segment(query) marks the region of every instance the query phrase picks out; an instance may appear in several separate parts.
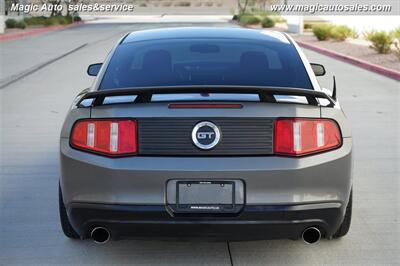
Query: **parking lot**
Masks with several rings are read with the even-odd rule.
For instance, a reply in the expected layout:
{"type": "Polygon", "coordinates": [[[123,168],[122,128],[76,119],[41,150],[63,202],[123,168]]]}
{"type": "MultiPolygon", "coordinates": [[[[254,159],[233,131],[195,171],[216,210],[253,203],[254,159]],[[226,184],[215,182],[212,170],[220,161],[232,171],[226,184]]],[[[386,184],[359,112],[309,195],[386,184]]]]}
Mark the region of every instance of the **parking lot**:
{"type": "MultiPolygon", "coordinates": [[[[141,29],[171,26],[186,26],[190,24],[97,24],[83,25],[64,30],[12,41],[0,43],[0,168],[0,265],[106,264],[111,265],[131,264],[194,265],[251,265],[302,264],[306,265],[371,264],[398,264],[400,260],[400,108],[400,83],[354,66],[305,50],[310,61],[324,64],[329,74],[320,81],[329,90],[332,86],[331,75],[336,74],[338,96],[352,125],[354,141],[354,196],[352,225],[349,235],[339,240],[323,240],[316,245],[306,245],[302,241],[282,240],[226,243],[222,242],[195,242],[145,241],[129,240],[110,242],[105,245],[97,245],[90,241],[75,241],[65,238],[59,225],[57,192],[59,173],[58,150],[59,134],[64,117],[75,94],[91,85],[92,79],[86,75],[86,68],[90,63],[102,62],[115,42],[127,32],[141,29]]],[[[209,24],[215,26],[232,26],[229,24],[209,24]]]]}

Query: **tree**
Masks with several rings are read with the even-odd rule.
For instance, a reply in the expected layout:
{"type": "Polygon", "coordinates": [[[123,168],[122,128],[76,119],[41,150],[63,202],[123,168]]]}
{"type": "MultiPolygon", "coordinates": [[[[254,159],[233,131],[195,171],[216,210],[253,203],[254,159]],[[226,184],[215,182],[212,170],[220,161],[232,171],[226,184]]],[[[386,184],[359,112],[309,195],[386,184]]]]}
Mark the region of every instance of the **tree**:
{"type": "MultiPolygon", "coordinates": [[[[5,0],[5,15],[8,15],[10,9],[12,5],[12,4],[16,4],[19,3],[19,0],[5,0]]],[[[18,14],[19,16],[19,11],[18,14]]]]}
{"type": "Polygon", "coordinates": [[[239,15],[244,14],[242,13],[246,13],[246,10],[249,3],[249,0],[238,0],[238,7],[239,15]]]}

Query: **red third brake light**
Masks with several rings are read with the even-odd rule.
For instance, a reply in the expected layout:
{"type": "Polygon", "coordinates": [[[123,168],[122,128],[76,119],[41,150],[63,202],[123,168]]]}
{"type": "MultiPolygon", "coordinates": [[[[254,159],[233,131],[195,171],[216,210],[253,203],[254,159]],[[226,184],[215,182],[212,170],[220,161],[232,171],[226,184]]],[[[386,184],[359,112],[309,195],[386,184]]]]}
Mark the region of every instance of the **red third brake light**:
{"type": "Polygon", "coordinates": [[[342,141],[340,131],[335,121],[328,119],[317,119],[295,118],[280,118],[275,121],[274,144],[274,150],[275,154],[279,154],[293,156],[299,156],[330,150],[339,147],[342,141]]]}
{"type": "Polygon", "coordinates": [[[71,137],[71,145],[75,148],[83,150],[91,151],[108,155],[122,155],[135,154],[137,151],[137,125],[135,120],[124,120],[114,119],[110,120],[102,119],[88,119],[76,122],[72,130],[71,137]]]}

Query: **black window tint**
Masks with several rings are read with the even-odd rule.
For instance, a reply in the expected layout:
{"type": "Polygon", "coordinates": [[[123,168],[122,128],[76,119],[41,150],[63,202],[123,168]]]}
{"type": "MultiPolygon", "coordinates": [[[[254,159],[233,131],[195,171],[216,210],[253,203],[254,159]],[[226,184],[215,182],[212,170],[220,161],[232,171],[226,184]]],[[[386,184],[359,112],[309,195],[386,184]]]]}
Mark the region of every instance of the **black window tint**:
{"type": "Polygon", "coordinates": [[[310,80],[302,62],[295,48],[290,43],[276,42],[259,42],[247,40],[227,39],[214,39],[210,40],[198,39],[174,39],[170,40],[159,40],[121,44],[116,50],[108,66],[99,89],[105,89],[131,87],[190,85],[233,85],[290,87],[312,89],[310,80]]]}

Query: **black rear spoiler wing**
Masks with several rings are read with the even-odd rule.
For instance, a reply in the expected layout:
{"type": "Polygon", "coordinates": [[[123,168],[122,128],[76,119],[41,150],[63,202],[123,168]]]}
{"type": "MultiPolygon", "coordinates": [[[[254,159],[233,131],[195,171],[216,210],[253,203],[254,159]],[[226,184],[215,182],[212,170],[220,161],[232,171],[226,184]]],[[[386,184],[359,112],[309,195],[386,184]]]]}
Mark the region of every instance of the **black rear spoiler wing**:
{"type": "Polygon", "coordinates": [[[329,101],[328,107],[332,107],[337,103],[332,97],[321,91],[317,91],[309,89],[304,89],[281,87],[231,86],[210,86],[176,86],[170,87],[166,86],[160,87],[136,87],[120,89],[110,89],[83,93],[82,98],[77,103],[77,107],[88,107],[81,104],[83,101],[89,99],[93,99],[93,100],[90,106],[97,106],[102,105],[106,97],[117,96],[126,96],[133,95],[137,96],[134,103],[146,103],[151,102],[151,97],[153,94],[198,93],[226,93],[249,94],[259,94],[261,102],[277,102],[273,95],[298,96],[302,96],[306,98],[308,102],[308,104],[318,106],[319,102],[318,99],[325,99],[329,101]]]}

